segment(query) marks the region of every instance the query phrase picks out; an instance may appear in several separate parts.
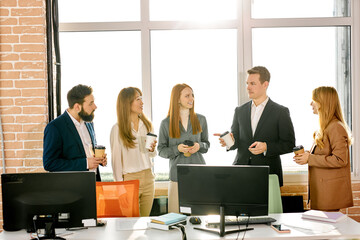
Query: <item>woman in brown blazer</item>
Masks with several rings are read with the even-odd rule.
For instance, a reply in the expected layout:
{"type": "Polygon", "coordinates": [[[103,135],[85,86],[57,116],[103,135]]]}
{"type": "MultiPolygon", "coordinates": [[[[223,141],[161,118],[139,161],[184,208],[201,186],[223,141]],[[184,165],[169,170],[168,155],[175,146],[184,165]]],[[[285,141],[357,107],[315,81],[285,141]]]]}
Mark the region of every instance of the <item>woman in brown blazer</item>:
{"type": "Polygon", "coordinates": [[[318,87],[312,91],[312,100],[311,105],[313,109],[313,113],[319,115],[320,129],[314,133],[314,144],[311,150],[295,156],[294,161],[299,164],[308,164],[309,182],[309,190],[310,208],[325,211],[336,211],[340,209],[353,206],[353,200],[351,184],[350,158],[349,151],[349,147],[351,144],[351,133],[344,119],[336,89],[332,87],[318,87]]]}

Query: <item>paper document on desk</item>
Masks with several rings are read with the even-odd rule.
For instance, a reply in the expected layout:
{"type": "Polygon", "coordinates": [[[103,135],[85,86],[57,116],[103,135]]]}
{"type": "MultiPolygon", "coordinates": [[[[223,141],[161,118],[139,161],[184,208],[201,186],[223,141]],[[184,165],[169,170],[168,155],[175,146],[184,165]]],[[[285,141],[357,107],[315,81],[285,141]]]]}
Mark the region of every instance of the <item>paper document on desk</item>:
{"type": "Polygon", "coordinates": [[[119,219],[116,219],[116,229],[117,231],[132,230],[144,230],[148,228],[148,223],[151,221],[147,218],[123,218],[119,219]]]}
{"type": "Polygon", "coordinates": [[[337,222],[342,220],[346,218],[348,216],[340,212],[328,212],[316,210],[310,210],[308,211],[307,211],[302,214],[302,218],[307,219],[323,221],[332,222],[337,222]]]}
{"type": "Polygon", "coordinates": [[[296,222],[282,223],[282,224],[300,231],[303,232],[315,234],[331,232],[332,230],[336,229],[336,227],[330,224],[317,223],[313,222],[308,222],[302,221],[304,222],[296,222]]]}

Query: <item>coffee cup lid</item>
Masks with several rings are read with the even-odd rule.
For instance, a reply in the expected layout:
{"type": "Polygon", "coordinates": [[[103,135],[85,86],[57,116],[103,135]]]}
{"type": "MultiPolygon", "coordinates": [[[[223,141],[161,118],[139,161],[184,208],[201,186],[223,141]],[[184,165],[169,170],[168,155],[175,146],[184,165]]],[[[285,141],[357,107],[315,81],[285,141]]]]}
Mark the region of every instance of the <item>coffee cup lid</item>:
{"type": "Polygon", "coordinates": [[[152,136],[156,137],[158,136],[150,132],[146,134],[148,135],[146,136],[152,136]]]}
{"type": "Polygon", "coordinates": [[[228,134],[230,132],[228,131],[224,132],[224,133],[219,136],[222,137],[228,134]]]}
{"type": "Polygon", "coordinates": [[[186,140],[182,143],[188,146],[194,146],[194,142],[190,140],[186,140]]]}
{"type": "Polygon", "coordinates": [[[297,151],[304,148],[302,145],[298,145],[300,146],[295,146],[293,149],[293,151],[297,151]]]}
{"type": "Polygon", "coordinates": [[[95,149],[106,149],[106,147],[102,145],[97,145],[96,144],[95,149]]]}

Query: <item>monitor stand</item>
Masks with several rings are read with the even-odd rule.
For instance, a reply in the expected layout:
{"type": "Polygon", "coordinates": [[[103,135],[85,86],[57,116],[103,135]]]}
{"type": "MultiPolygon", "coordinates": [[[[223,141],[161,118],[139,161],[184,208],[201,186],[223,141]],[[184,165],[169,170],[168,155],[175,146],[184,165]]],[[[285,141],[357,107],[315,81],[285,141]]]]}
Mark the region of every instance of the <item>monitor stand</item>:
{"type": "MultiPolygon", "coordinates": [[[[45,225],[45,231],[44,236],[40,237],[32,238],[32,240],[40,239],[44,240],[49,239],[55,239],[66,240],[66,239],[59,236],[56,236],[55,230],[55,226],[56,218],[52,216],[53,217],[37,218],[33,221],[42,221],[45,225]],[[40,220],[37,220],[38,219],[40,220]]],[[[36,229],[35,230],[36,232],[36,229]]]]}
{"type": "Polygon", "coordinates": [[[220,221],[219,230],[211,229],[208,228],[194,227],[194,229],[200,230],[208,232],[216,233],[220,235],[221,238],[227,234],[233,233],[246,231],[250,230],[254,230],[254,228],[248,228],[231,230],[225,231],[225,211],[224,206],[220,206],[220,221]]]}

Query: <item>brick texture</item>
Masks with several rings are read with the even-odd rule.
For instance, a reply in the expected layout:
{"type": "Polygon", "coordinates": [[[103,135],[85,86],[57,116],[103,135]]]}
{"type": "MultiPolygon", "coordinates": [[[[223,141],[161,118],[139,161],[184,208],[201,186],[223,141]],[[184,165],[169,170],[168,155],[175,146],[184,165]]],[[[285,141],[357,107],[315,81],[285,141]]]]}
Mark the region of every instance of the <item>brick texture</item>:
{"type": "MultiPolygon", "coordinates": [[[[6,173],[35,172],[44,172],[42,165],[43,132],[47,122],[47,91],[46,68],[46,38],[45,33],[46,29],[45,18],[45,1],[41,0],[1,0],[0,19],[0,114],[4,133],[5,161],[6,173]]],[[[3,164],[0,153],[0,172],[3,173],[3,164]]],[[[2,214],[0,215],[0,223],[2,228],[2,214]]],[[[2,213],[2,205],[1,204],[0,212],[2,213]]]]}

